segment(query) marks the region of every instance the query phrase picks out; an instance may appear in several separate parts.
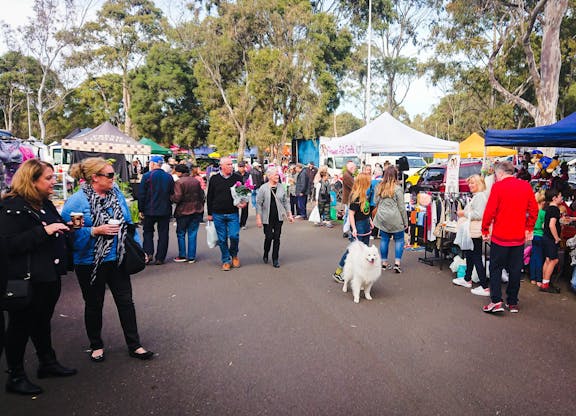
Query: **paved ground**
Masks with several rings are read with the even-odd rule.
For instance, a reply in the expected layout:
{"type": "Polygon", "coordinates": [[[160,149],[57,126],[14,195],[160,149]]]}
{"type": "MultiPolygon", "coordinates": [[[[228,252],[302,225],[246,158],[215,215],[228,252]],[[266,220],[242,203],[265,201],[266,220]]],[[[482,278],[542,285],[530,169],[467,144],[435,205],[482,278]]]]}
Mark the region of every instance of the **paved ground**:
{"type": "MultiPolygon", "coordinates": [[[[160,355],[152,362],[140,362],[128,357],[111,297],[107,298],[104,327],[107,361],[97,365],[88,360],[82,314],[83,302],[73,273],[64,279],[62,296],[55,315],[53,332],[56,348],[62,362],[80,369],[75,378],[39,380],[46,392],[36,398],[18,397],[0,392],[0,415],[481,415],[573,415],[576,411],[576,296],[565,290],[559,295],[538,293],[534,287],[523,282],[519,314],[484,315],[479,309],[486,299],[472,295],[464,288],[451,285],[451,271],[417,262],[422,253],[407,252],[402,275],[385,272],[373,290],[374,300],[353,304],[351,293],[344,294],[330,276],[346,243],[339,229],[317,228],[305,222],[284,226],[280,270],[261,263],[262,231],[255,228],[253,215],[241,237],[241,268],[230,272],[219,272],[219,250],[206,248],[203,228],[199,236],[199,263],[154,265],[132,278],[142,343],[160,355]]],[[[36,361],[30,346],[26,364],[34,382],[36,361]]],[[[169,256],[176,256],[174,233],[169,256]]]]}

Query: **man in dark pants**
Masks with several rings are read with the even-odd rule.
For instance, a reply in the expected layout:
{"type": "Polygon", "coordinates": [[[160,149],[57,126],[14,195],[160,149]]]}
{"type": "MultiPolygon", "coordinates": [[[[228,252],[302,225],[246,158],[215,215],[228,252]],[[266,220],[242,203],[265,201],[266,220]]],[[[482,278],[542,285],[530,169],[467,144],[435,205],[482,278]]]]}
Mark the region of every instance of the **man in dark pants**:
{"type": "Polygon", "coordinates": [[[495,173],[496,181],[491,189],[482,222],[482,235],[485,241],[491,239],[490,256],[490,291],[491,303],[482,307],[484,312],[491,313],[504,311],[501,289],[501,279],[503,268],[509,272],[509,280],[507,288],[507,306],[510,312],[518,313],[518,295],[520,287],[521,270],[523,265],[523,254],[525,241],[532,239],[532,234],[538,213],[538,207],[530,184],[514,177],[514,166],[509,162],[501,162],[495,165],[495,173]],[[490,236],[490,226],[492,231],[490,236]]]}
{"type": "Polygon", "coordinates": [[[315,195],[314,180],[318,170],[315,166],[313,161],[310,161],[308,166],[306,169],[306,173],[308,177],[309,188],[308,192],[310,201],[314,201],[315,199],[315,195]]]}
{"type": "MultiPolygon", "coordinates": [[[[239,161],[237,167],[238,165],[238,171],[235,173],[242,178],[241,182],[245,185],[251,175],[246,171],[246,165],[244,161],[239,161]]],[[[246,225],[248,217],[248,203],[242,210],[241,208],[240,219],[240,226],[242,229],[246,229],[246,225]]]]}
{"type": "Polygon", "coordinates": [[[174,181],[171,175],[162,170],[163,158],[160,156],[152,156],[149,163],[150,169],[142,178],[139,189],[138,204],[140,216],[143,220],[143,248],[147,256],[147,264],[151,263],[154,256],[154,228],[157,223],[158,239],[155,264],[159,265],[164,263],[166,258],[168,248],[169,236],[169,225],[172,208],[172,204],[170,198],[174,191],[174,181]]]}
{"type": "Polygon", "coordinates": [[[298,215],[294,218],[307,219],[306,206],[308,195],[309,187],[309,183],[307,173],[303,168],[303,164],[299,163],[296,166],[296,170],[297,174],[296,183],[297,210],[298,215]]]}

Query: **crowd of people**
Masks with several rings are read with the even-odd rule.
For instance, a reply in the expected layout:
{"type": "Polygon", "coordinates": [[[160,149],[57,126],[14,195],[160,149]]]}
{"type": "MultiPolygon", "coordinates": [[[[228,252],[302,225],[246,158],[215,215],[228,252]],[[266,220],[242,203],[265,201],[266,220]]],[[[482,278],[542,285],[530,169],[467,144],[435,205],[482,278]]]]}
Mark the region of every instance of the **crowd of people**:
{"type": "MultiPolygon", "coordinates": [[[[7,329],[4,334],[4,314],[0,312],[0,355],[5,346],[9,374],[5,391],[36,396],[43,389],[29,380],[24,367],[24,354],[29,337],[35,348],[39,363],[37,371],[38,378],[74,376],[78,371],[60,364],[52,346],[51,321],[61,288],[60,277],[71,270],[75,272],[84,302],[84,324],[90,347],[89,359],[95,363],[105,362],[105,343],[102,334],[105,291],[107,285],[113,296],[130,358],[150,361],[156,354],[143,346],[139,334],[130,277],[123,266],[128,233],[140,243],[126,199],[115,182],[114,167],[101,157],[86,158],[70,168],[70,175],[79,181],[79,189],[67,200],[60,214],[50,200],[56,182],[53,166],[33,158],[22,164],[14,176],[11,190],[0,203],[0,254],[6,267],[5,278],[28,276],[33,290],[30,304],[22,310],[9,311],[7,329]]],[[[205,220],[213,222],[220,252],[220,269],[225,272],[240,267],[240,232],[245,226],[250,202],[255,210],[256,226],[263,229],[262,262],[280,268],[280,242],[284,221],[308,220],[308,206],[318,210],[321,219],[316,224],[332,228],[333,181],[326,166],[294,164],[285,166],[270,164],[264,171],[257,162],[249,169],[242,161],[235,172],[231,157],[221,157],[218,170],[203,180],[196,167],[177,163],[166,170],[162,156],[152,156],[142,176],[137,199],[139,214],[143,227],[143,246],[147,264],[161,266],[167,261],[170,219],[175,218],[178,253],[173,262],[194,264],[197,260],[197,236],[200,223],[205,220]]],[[[532,241],[531,280],[544,291],[554,291],[550,279],[557,262],[563,200],[561,190],[553,189],[535,195],[528,183],[514,176],[514,167],[507,161],[494,166],[495,182],[488,192],[482,176],[474,175],[467,179],[473,196],[458,216],[469,219],[472,247],[464,252],[467,266],[464,278],[453,279],[454,284],[471,289],[475,295],[490,296],[490,303],[482,307],[485,312],[517,311],[525,241],[532,241]],[[489,240],[490,246],[489,280],[483,265],[482,243],[489,240]],[[509,275],[506,304],[502,301],[501,276],[504,269],[509,275]],[[471,281],[473,269],[478,273],[480,285],[473,289],[471,281]]],[[[378,235],[382,269],[401,274],[406,232],[409,226],[404,195],[397,169],[391,165],[364,166],[360,173],[354,162],[348,161],[342,174],[343,233],[346,238],[368,245],[378,235]],[[394,241],[393,259],[389,260],[390,239],[394,241]]],[[[343,253],[332,277],[340,283],[348,250],[343,253]]]]}

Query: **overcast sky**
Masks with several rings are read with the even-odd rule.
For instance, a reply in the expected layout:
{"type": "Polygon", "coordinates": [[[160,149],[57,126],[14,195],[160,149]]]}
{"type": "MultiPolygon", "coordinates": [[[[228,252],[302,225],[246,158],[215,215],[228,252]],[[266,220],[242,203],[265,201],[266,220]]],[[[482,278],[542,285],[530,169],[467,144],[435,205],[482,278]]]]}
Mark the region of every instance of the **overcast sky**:
{"type": "MultiPolygon", "coordinates": [[[[428,86],[425,79],[423,78],[413,83],[403,104],[411,117],[412,118],[418,114],[429,114],[433,105],[439,102],[440,98],[440,91],[428,86]]],[[[0,10],[6,11],[0,19],[5,21],[13,27],[21,26],[27,22],[27,17],[31,16],[33,0],[0,0],[0,10]]],[[[170,0],[155,0],[156,4],[163,9],[168,18],[174,16],[178,16],[175,4],[180,4],[170,0]]],[[[361,109],[357,109],[356,103],[349,103],[343,102],[337,112],[347,111],[353,113],[356,117],[361,117],[361,109]]],[[[90,0],[98,6],[92,8],[94,11],[98,9],[103,0],[90,0]]],[[[3,42],[0,42],[0,53],[6,52],[6,47],[3,42]]]]}

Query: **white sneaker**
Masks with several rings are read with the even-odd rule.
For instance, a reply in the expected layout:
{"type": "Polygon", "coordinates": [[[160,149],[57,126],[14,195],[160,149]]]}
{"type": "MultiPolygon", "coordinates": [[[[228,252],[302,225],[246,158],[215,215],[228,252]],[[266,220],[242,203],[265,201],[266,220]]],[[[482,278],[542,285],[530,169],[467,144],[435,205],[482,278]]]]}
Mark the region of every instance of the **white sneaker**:
{"type": "Polygon", "coordinates": [[[488,288],[484,289],[482,286],[478,286],[478,287],[471,289],[471,293],[480,296],[490,296],[490,289],[488,288]]]}
{"type": "Polygon", "coordinates": [[[463,278],[454,278],[456,279],[452,279],[452,283],[456,285],[462,286],[467,288],[471,288],[472,287],[472,283],[467,281],[463,278]]]}

